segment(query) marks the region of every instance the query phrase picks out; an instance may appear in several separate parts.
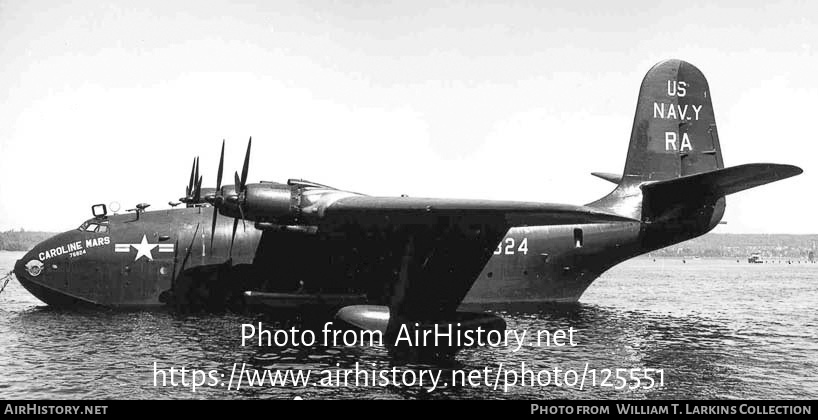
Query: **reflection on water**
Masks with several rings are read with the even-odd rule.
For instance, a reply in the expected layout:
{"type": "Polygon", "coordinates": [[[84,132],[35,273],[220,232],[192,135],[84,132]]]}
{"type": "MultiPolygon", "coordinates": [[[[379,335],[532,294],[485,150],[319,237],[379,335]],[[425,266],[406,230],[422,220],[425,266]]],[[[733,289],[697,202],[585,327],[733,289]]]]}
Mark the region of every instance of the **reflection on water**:
{"type": "MultiPolygon", "coordinates": [[[[591,287],[580,304],[535,307],[523,312],[494,307],[507,321],[509,329],[536,331],[575,328],[578,347],[525,347],[515,352],[513,348],[473,348],[462,351],[454,362],[439,366],[394,364],[383,348],[357,347],[241,347],[241,324],[259,322],[250,315],[177,315],[166,312],[69,311],[47,308],[28,293],[14,280],[0,298],[0,393],[5,398],[312,398],[814,398],[818,396],[818,313],[815,309],[818,265],[763,266],[703,260],[683,264],[679,261],[638,259],[612,269],[591,287]],[[427,387],[244,387],[237,391],[223,386],[191,388],[154,386],[154,361],[159,368],[181,367],[216,370],[229,376],[234,363],[260,369],[329,369],[354,367],[356,362],[368,369],[440,369],[444,379],[455,369],[519,368],[522,361],[531,369],[585,369],[648,368],[664,369],[664,388],[624,390],[586,386],[584,390],[554,386],[512,386],[507,393],[489,386],[446,386],[429,393],[427,387]]],[[[0,252],[0,271],[7,272],[21,253],[0,252]]]]}

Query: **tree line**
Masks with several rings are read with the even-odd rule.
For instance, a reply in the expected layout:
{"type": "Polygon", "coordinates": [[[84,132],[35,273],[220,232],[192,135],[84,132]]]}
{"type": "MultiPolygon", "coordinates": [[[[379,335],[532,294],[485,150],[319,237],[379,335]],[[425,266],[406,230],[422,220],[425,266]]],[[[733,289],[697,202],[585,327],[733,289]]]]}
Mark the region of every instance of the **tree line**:
{"type": "Polygon", "coordinates": [[[22,229],[18,231],[11,230],[3,232],[0,232],[0,250],[11,251],[26,251],[30,249],[38,243],[43,241],[48,238],[55,235],[55,233],[49,232],[26,231],[22,229]]]}

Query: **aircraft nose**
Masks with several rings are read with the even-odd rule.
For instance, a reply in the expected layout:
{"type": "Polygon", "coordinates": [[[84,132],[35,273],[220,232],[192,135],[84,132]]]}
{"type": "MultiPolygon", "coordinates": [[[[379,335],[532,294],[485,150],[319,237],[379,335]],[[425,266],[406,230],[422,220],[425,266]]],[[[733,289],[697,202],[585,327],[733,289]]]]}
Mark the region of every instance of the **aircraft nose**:
{"type": "Polygon", "coordinates": [[[49,277],[51,272],[61,266],[68,259],[71,252],[77,249],[79,240],[78,236],[78,232],[72,230],[61,233],[47,239],[37,244],[19,260],[15,265],[14,273],[18,278],[35,281],[41,283],[49,277]]]}
{"type": "Polygon", "coordinates": [[[37,246],[27,253],[20,259],[16,261],[13,272],[18,279],[27,279],[40,276],[43,270],[44,263],[38,259],[38,255],[37,246]]]}
{"type": "Polygon", "coordinates": [[[27,253],[22,259],[17,260],[14,266],[13,271],[14,274],[18,279],[23,277],[25,275],[24,262],[24,260],[25,262],[28,255],[27,253]]]}

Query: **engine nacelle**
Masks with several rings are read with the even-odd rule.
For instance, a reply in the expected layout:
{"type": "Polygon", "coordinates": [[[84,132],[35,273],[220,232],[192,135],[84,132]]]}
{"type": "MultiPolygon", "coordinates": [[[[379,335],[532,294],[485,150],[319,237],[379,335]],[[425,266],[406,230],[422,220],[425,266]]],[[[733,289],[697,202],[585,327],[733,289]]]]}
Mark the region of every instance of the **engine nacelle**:
{"type": "Polygon", "coordinates": [[[244,195],[237,197],[234,186],[225,186],[222,190],[222,199],[216,204],[221,214],[229,217],[240,218],[243,214],[244,219],[259,222],[287,222],[293,220],[297,215],[298,207],[293,198],[293,190],[288,186],[280,184],[265,183],[248,184],[244,195]],[[242,205],[241,212],[238,205],[242,205]]]}
{"type": "Polygon", "coordinates": [[[280,184],[260,183],[262,184],[249,184],[246,191],[243,206],[244,214],[247,219],[259,222],[269,222],[288,221],[297,216],[298,207],[293,197],[293,190],[288,186],[281,186],[280,184]]]}

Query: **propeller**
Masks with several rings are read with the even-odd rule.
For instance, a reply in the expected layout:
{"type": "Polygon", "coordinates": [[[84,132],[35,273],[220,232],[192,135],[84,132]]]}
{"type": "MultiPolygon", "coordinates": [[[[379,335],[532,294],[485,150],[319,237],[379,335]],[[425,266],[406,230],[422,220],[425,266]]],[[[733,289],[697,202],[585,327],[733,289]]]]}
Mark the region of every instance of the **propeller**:
{"type": "MultiPolygon", "coordinates": [[[[223,141],[218,169],[217,176],[216,194],[220,193],[223,171],[225,140],[223,141]]],[[[213,246],[218,215],[218,210],[215,204],[216,196],[215,194],[213,198],[214,199],[213,214],[212,222],[210,250],[212,255],[213,246]]]]}
{"type": "MultiPolygon", "coordinates": [[[[249,160],[252,141],[252,137],[249,138],[243,166],[241,178],[239,178],[238,172],[234,172],[234,178],[236,194],[226,198],[230,201],[236,203],[240,214],[244,231],[246,231],[246,223],[244,216],[242,205],[246,194],[246,183],[249,167],[249,160]]],[[[232,255],[232,251],[238,224],[238,219],[234,219],[232,234],[231,238],[230,255],[232,255]]]]}
{"type": "MultiPolygon", "coordinates": [[[[201,187],[203,179],[200,175],[196,184],[194,196],[194,203],[201,203],[202,196],[201,195],[201,187]]],[[[198,165],[197,168],[198,170],[198,165]]]]}
{"type": "MultiPolygon", "coordinates": [[[[244,229],[246,232],[246,221],[244,218],[243,206],[247,188],[247,181],[249,169],[249,160],[252,141],[250,136],[243,164],[241,177],[238,172],[234,172],[234,188],[235,192],[226,196],[222,195],[222,183],[224,167],[224,158],[225,142],[223,139],[218,169],[216,190],[213,194],[209,193],[203,198],[214,206],[211,227],[211,255],[214,244],[216,227],[219,213],[218,208],[226,202],[236,206],[239,213],[240,217],[234,219],[229,251],[229,255],[232,259],[232,250],[234,246],[235,238],[239,221],[240,218],[244,229]]],[[[194,191],[195,200],[201,199],[201,178],[198,174],[198,158],[195,163],[192,179],[198,179],[194,191]]]]}
{"type": "Polygon", "coordinates": [[[184,198],[180,199],[180,201],[188,204],[192,203],[196,204],[201,202],[201,185],[202,179],[199,173],[199,158],[195,157],[193,163],[189,183],[186,189],[186,194],[184,198]]]}
{"type": "Polygon", "coordinates": [[[193,203],[197,204],[201,202],[201,192],[202,176],[200,176],[199,171],[200,168],[199,157],[196,157],[195,172],[194,182],[195,182],[193,194],[193,203]]]}
{"type": "MultiPolygon", "coordinates": [[[[247,232],[247,223],[244,219],[244,210],[242,206],[247,190],[247,172],[250,166],[250,148],[253,144],[253,137],[250,137],[250,140],[247,140],[247,151],[244,155],[244,165],[241,169],[241,179],[239,179],[239,173],[234,171],[233,179],[236,184],[236,205],[239,209],[239,215],[241,215],[241,225],[245,232],[247,232]]],[[[232,256],[233,247],[233,243],[236,239],[236,230],[239,226],[239,220],[235,219],[233,222],[233,235],[230,239],[230,250],[232,256]]]]}
{"type": "Polygon", "coordinates": [[[246,187],[246,182],[248,174],[249,162],[250,153],[252,140],[251,136],[248,141],[248,144],[245,158],[242,171],[241,184],[241,190],[243,193],[246,187]]]}
{"type": "Polygon", "coordinates": [[[193,163],[191,168],[191,172],[188,186],[186,188],[186,194],[184,200],[180,200],[180,201],[187,202],[191,199],[194,181],[194,173],[196,168],[196,164],[197,158],[194,158],[193,163]]]}
{"type": "Polygon", "coordinates": [[[196,229],[191,237],[190,243],[186,250],[184,258],[182,261],[181,268],[177,271],[176,267],[178,260],[179,238],[176,239],[174,249],[173,270],[171,280],[171,290],[174,292],[174,304],[178,306],[179,300],[175,293],[177,293],[176,286],[177,279],[184,271],[192,250],[195,239],[196,239],[199,228],[199,224],[197,224],[196,229]]]}
{"type": "Polygon", "coordinates": [[[197,236],[200,225],[201,224],[197,224],[196,228],[193,235],[191,236],[191,240],[189,245],[187,248],[186,253],[179,271],[179,275],[183,271],[187,263],[192,251],[194,242],[197,236]]]}
{"type": "Polygon", "coordinates": [[[239,219],[235,218],[234,217],[234,222],[233,224],[231,241],[228,255],[231,259],[232,257],[232,250],[234,245],[234,241],[237,229],[239,219]]]}

